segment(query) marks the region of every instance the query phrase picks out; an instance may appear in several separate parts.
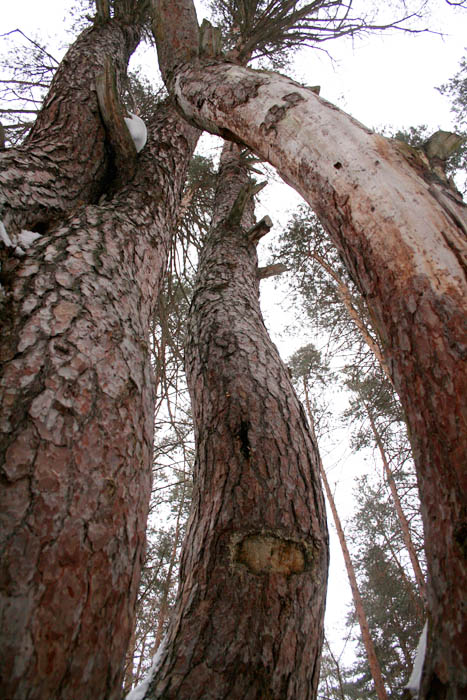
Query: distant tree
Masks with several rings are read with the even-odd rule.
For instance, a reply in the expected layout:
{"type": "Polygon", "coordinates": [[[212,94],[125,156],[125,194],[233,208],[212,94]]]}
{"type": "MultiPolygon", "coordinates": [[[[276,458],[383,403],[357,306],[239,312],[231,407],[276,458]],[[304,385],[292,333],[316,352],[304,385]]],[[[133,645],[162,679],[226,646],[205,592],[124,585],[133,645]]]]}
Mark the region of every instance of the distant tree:
{"type": "Polygon", "coordinates": [[[277,166],[284,177],[301,191],[326,223],[362,292],[369,298],[394,381],[403,398],[415,441],[429,547],[431,630],[423,693],[430,687],[465,687],[465,666],[454,640],[461,635],[457,613],[465,574],[460,546],[464,530],[460,512],[462,494],[456,474],[463,443],[456,420],[462,396],[458,332],[465,295],[459,272],[463,209],[444,179],[414,153],[375,136],[316,96],[316,92],[275,74],[252,71],[232,62],[248,56],[250,40],[267,57],[270,44],[290,40],[317,42],[315,25],[349,35],[380,27],[399,26],[414,14],[404,8],[402,16],[380,23],[338,3],[242,3],[245,10],[256,6],[260,17],[250,26],[242,24],[229,61],[218,57],[218,35],[205,25],[200,37],[191,1],[152,2],[141,0],[95,0],[84,30],[58,67],[35,123],[20,145],[0,151],[1,280],[2,356],[1,539],[2,554],[1,661],[5,693],[11,698],[72,698],[91,694],[111,700],[119,695],[124,651],[130,633],[144,541],[144,527],[150,489],[154,395],[147,341],[176,223],[187,168],[199,131],[181,120],[170,103],[156,107],[148,122],[148,143],[138,156],[126,126],[123,95],[129,57],[151,22],[159,44],[160,66],[181,111],[200,126],[242,143],[277,166]],[[411,206],[400,207],[402,195],[411,206]]]}
{"type": "MultiPolygon", "coordinates": [[[[373,480],[363,477],[356,486],[355,493],[359,508],[352,520],[348,535],[354,555],[359,585],[377,655],[381,662],[382,673],[391,698],[399,698],[410,675],[418,640],[423,624],[423,604],[414,581],[407,573],[407,558],[398,561],[394,556],[394,551],[403,551],[404,543],[401,529],[392,504],[388,499],[384,487],[373,480]]],[[[346,688],[349,698],[362,699],[376,697],[371,685],[371,675],[362,640],[357,651],[357,662],[346,673],[346,688]]],[[[355,624],[355,613],[348,617],[348,624],[355,624]]]]}
{"type": "Polygon", "coordinates": [[[419,511],[410,449],[405,424],[399,403],[393,392],[392,387],[378,371],[363,377],[358,375],[358,371],[352,368],[351,376],[346,382],[347,387],[354,393],[355,398],[351,399],[345,415],[357,429],[354,433],[354,446],[358,448],[371,445],[375,446],[382,464],[387,485],[389,489],[405,547],[410,559],[420,597],[426,602],[426,585],[412,533],[397,486],[398,479],[404,479],[406,484],[411,478],[412,484],[410,497],[406,492],[406,499],[410,498],[415,501],[415,511],[419,511]]]}

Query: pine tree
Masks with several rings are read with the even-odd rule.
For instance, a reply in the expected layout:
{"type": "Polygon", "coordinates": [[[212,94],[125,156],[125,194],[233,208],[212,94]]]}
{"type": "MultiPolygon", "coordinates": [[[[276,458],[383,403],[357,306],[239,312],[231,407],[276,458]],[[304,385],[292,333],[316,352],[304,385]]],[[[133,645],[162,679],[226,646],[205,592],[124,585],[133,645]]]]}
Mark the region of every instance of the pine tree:
{"type": "MultiPolygon", "coordinates": [[[[22,145],[1,151],[2,283],[3,436],[2,511],[2,630],[13,629],[1,654],[7,695],[52,698],[91,694],[111,698],[119,695],[122,656],[130,631],[140,565],[151,468],[153,391],[146,343],[176,221],[186,170],[199,132],[182,121],[169,104],[156,109],[148,124],[149,141],[138,156],[125,126],[121,88],[129,55],[138,42],[153,4],[134,0],[96,1],[96,15],[59,66],[37,120],[22,145]],[[21,246],[36,238],[27,255],[21,246]]],[[[427,536],[432,629],[423,692],[441,686],[459,694],[465,683],[465,665],[453,640],[461,631],[457,614],[465,573],[459,545],[464,534],[457,469],[463,447],[455,419],[463,396],[458,337],[465,292],[458,281],[463,210],[446,181],[418,154],[376,137],[319,99],[315,93],[279,75],[255,72],[219,59],[217,35],[205,26],[199,55],[199,34],[191,2],[157,3],[151,18],[159,44],[161,69],[185,116],[202,126],[245,144],[273,163],[315,205],[364,295],[370,299],[395,384],[402,397],[414,437],[427,536]],[[443,528],[434,525],[440,510],[446,515],[443,528]],[[411,204],[401,208],[401,191],[411,204]]],[[[289,37],[295,23],[298,43],[314,39],[306,13],[327,5],[241,4],[258,6],[266,22],[253,24],[255,40],[265,56],[278,37],[289,37]]],[[[348,21],[350,13],[330,16],[350,34],[376,25],[366,19],[348,21]]],[[[233,52],[248,54],[242,22],[233,52]]]]}

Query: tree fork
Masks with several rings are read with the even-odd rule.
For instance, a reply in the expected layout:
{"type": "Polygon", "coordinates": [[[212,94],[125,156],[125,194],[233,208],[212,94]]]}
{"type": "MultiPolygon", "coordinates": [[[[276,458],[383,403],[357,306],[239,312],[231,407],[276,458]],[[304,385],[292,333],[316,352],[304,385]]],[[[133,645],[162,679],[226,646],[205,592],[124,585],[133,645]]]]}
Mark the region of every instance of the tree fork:
{"type": "Polygon", "coordinates": [[[462,612],[467,581],[467,566],[465,558],[466,504],[465,461],[467,441],[463,410],[467,386],[464,360],[467,287],[465,276],[467,210],[446,185],[427,170],[410,163],[392,142],[374,133],[311,91],[283,76],[210,60],[175,66],[168,84],[182,114],[201,128],[248,146],[257,156],[273,164],[286,182],[297,190],[313,208],[336,245],[368,305],[409,424],[418,479],[427,553],[428,575],[427,585],[430,616],[429,642],[420,698],[429,698],[431,686],[460,696],[467,691],[467,678],[466,619],[462,612]]]}
{"type": "Polygon", "coordinates": [[[0,495],[0,672],[2,693],[11,700],[69,700],[92,697],[114,700],[120,697],[125,651],[131,631],[143,552],[151,476],[154,393],[147,340],[187,168],[199,134],[166,105],[160,105],[150,124],[150,137],[132,181],[102,205],[83,207],[48,236],[44,235],[20,261],[11,259],[11,285],[8,291],[9,314],[1,334],[0,495]]]}

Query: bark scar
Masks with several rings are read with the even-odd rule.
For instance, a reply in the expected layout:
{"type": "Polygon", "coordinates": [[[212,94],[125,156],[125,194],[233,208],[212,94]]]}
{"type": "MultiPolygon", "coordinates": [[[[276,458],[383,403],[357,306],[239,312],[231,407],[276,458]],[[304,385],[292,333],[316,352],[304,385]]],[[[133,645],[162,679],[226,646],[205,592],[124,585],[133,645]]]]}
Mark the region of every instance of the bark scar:
{"type": "Polygon", "coordinates": [[[245,536],[239,543],[236,548],[235,558],[236,562],[243,565],[253,573],[257,575],[273,573],[288,575],[302,573],[305,569],[306,559],[304,550],[300,544],[291,540],[283,539],[275,535],[259,534],[245,536]]]}
{"type": "Polygon", "coordinates": [[[273,105],[268,111],[264,119],[259,128],[262,133],[268,134],[272,131],[277,134],[277,125],[286,115],[287,111],[305,99],[303,96],[296,92],[294,92],[284,95],[281,99],[287,104],[283,105],[273,105]]]}
{"type": "Polygon", "coordinates": [[[251,450],[249,441],[248,436],[248,432],[249,426],[248,422],[242,421],[238,433],[238,437],[240,441],[240,450],[245,459],[248,460],[250,459],[250,454],[251,450]]]}

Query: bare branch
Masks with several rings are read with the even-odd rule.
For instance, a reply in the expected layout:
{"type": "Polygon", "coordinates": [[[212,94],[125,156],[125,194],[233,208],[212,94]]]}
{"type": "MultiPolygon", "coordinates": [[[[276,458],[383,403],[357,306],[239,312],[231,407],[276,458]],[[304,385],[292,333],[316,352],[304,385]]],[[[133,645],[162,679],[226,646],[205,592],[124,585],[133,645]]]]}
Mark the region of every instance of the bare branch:
{"type": "Polygon", "coordinates": [[[259,280],[283,274],[285,272],[289,269],[285,264],[281,263],[277,263],[275,264],[271,264],[264,267],[258,267],[257,274],[259,280]]]}
{"type": "Polygon", "coordinates": [[[273,223],[270,217],[266,215],[251,228],[246,234],[249,241],[253,243],[257,243],[260,239],[270,231],[273,225],[273,223]]]}
{"type": "Polygon", "coordinates": [[[44,54],[48,56],[57,67],[59,65],[59,61],[42,46],[36,41],[27,36],[23,31],[17,28],[6,33],[0,35],[0,37],[5,37],[15,33],[19,33],[28,41],[38,49],[44,54]]]}

